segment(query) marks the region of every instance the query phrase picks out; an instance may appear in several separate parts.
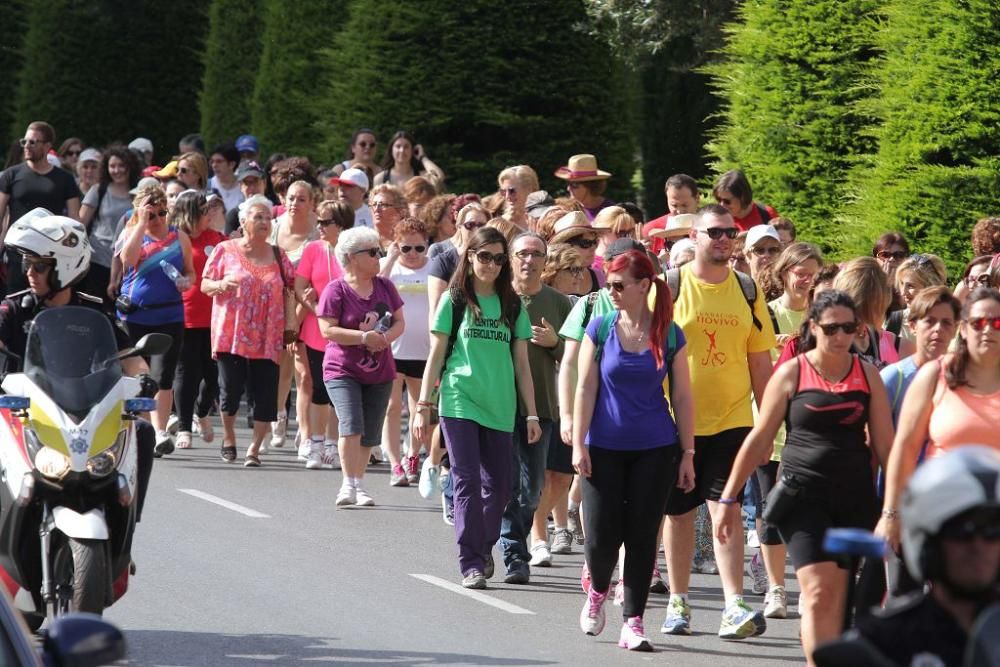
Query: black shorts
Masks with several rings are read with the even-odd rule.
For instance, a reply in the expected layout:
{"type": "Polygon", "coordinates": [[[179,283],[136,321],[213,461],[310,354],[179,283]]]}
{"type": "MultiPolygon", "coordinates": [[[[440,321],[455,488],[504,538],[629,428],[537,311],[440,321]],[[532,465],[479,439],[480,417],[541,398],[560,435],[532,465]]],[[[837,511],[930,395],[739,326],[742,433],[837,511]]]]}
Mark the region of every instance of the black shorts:
{"type": "Polygon", "coordinates": [[[761,518],[761,529],[758,536],[761,544],[773,546],[783,544],[776,528],[763,520],[761,516],[766,508],[767,497],[771,490],[775,486],[780,462],[776,461],[770,461],[756,469],[755,474],[760,490],[761,502],[757,503],[757,518],[761,518]]]}
{"type": "Polygon", "coordinates": [[[163,333],[172,336],[172,344],[165,354],[148,357],[143,356],[150,368],[150,375],[158,384],[160,390],[168,390],[173,388],[174,378],[182,344],[185,327],[183,322],[152,325],[144,325],[126,321],[124,325],[134,346],[147,333],[163,333]]]}
{"type": "Polygon", "coordinates": [[[408,360],[394,359],[397,374],[401,374],[407,378],[421,380],[423,375],[426,364],[426,360],[408,360]]]}
{"type": "Polygon", "coordinates": [[[562,440],[560,433],[560,423],[557,419],[553,424],[551,431],[547,455],[546,470],[571,475],[576,474],[572,464],[572,447],[565,444],[562,440]]]}
{"type": "Polygon", "coordinates": [[[316,350],[306,345],[306,355],[312,381],[311,404],[316,405],[326,405],[333,406],[323,380],[323,364],[325,353],[324,351],[316,350]]]}
{"type": "MultiPolygon", "coordinates": [[[[676,490],[670,494],[666,507],[665,514],[675,516],[687,514],[698,507],[707,500],[717,500],[721,497],[730,474],[737,454],[751,427],[741,427],[727,430],[710,436],[696,436],[694,462],[696,487],[690,492],[686,493],[676,490]]],[[[744,500],[742,488],[737,497],[739,504],[744,500]]]]}
{"type": "Polygon", "coordinates": [[[879,506],[870,474],[866,478],[847,480],[840,484],[828,484],[822,490],[805,482],[804,489],[806,493],[777,523],[776,528],[786,546],[791,562],[796,570],[814,563],[833,561],[846,567],[847,559],[826,552],[822,545],[827,528],[860,528],[866,530],[873,530],[877,522],[879,506]]]}

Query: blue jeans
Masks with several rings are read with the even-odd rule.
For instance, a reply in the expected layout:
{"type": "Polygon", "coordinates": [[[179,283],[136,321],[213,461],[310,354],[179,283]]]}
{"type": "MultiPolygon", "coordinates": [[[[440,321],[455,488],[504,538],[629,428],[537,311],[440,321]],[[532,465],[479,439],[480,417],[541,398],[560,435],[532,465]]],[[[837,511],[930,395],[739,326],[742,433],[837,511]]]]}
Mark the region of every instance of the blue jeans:
{"type": "Polygon", "coordinates": [[[549,442],[553,425],[551,420],[541,419],[539,423],[542,433],[540,440],[533,444],[527,443],[526,420],[518,415],[513,435],[512,478],[512,496],[505,509],[502,518],[499,544],[503,552],[504,562],[509,572],[518,562],[526,564],[531,560],[527,542],[530,534],[534,515],[539,503],[544,480],[549,442]]]}

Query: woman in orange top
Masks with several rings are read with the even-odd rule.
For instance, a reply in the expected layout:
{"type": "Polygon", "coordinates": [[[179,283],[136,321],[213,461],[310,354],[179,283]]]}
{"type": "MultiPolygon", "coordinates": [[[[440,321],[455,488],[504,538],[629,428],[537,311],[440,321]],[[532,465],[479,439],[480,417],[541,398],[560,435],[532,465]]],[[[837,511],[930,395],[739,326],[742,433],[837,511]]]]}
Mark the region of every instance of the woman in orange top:
{"type": "Polygon", "coordinates": [[[927,363],[918,373],[904,399],[899,424],[887,466],[884,508],[877,532],[887,537],[898,553],[899,549],[899,526],[897,514],[901,493],[916,466],[922,445],[928,441],[927,456],[931,457],[943,451],[966,444],[984,444],[1000,449],[1000,291],[990,288],[979,288],[969,297],[963,309],[956,352],[936,361],[927,363]]]}

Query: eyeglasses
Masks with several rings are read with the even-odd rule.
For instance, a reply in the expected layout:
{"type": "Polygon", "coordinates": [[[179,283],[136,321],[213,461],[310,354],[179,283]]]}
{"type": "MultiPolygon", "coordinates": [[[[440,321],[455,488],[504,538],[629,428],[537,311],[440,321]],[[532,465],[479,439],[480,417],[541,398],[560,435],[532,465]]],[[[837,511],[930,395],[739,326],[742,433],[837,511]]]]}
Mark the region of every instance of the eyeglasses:
{"type": "Polygon", "coordinates": [[[585,271],[585,267],[577,266],[573,266],[571,267],[567,267],[559,270],[568,272],[575,277],[579,277],[585,271]]]}
{"type": "Polygon", "coordinates": [[[53,262],[42,260],[33,260],[26,258],[22,258],[22,267],[25,274],[30,270],[32,270],[36,273],[43,274],[50,270],[54,266],[53,262]]]}
{"type": "Polygon", "coordinates": [[[568,244],[574,247],[582,249],[588,249],[596,247],[599,242],[595,239],[588,239],[581,237],[575,237],[569,240],[568,244]]]}
{"type": "Polygon", "coordinates": [[[376,202],[370,205],[373,210],[380,211],[386,209],[394,209],[398,207],[386,202],[376,202]]]}
{"type": "Polygon", "coordinates": [[[370,258],[382,257],[384,256],[383,251],[379,248],[368,248],[350,253],[353,255],[367,254],[370,258]]]}
{"type": "Polygon", "coordinates": [[[984,331],[988,326],[995,331],[1000,331],[1000,317],[978,317],[980,318],[970,319],[966,321],[975,331],[984,331]]]}
{"type": "Polygon", "coordinates": [[[507,260],[506,254],[502,253],[492,254],[485,251],[478,251],[474,256],[476,260],[483,264],[492,263],[499,267],[503,265],[507,260]]]}
{"type": "Polygon", "coordinates": [[[1000,540],[1000,526],[995,522],[982,522],[970,519],[966,521],[946,523],[939,531],[939,536],[944,539],[955,541],[966,542],[972,541],[976,536],[988,541],[995,541],[1000,540]]]}
{"type": "Polygon", "coordinates": [[[509,187],[507,188],[502,188],[498,191],[506,196],[516,195],[518,189],[513,187],[509,187]]]}
{"type": "Polygon", "coordinates": [[[77,157],[81,154],[82,150],[68,150],[63,154],[67,157],[77,157]]]}
{"type": "Polygon", "coordinates": [[[778,255],[781,251],[780,246],[774,246],[766,247],[754,246],[751,250],[753,254],[759,257],[762,257],[766,255],[770,256],[774,256],[778,255]]]}
{"type": "Polygon", "coordinates": [[[420,254],[424,253],[426,250],[426,245],[420,245],[412,246],[408,245],[404,245],[400,247],[401,252],[405,254],[405,253],[416,252],[420,254]]]}
{"type": "Polygon", "coordinates": [[[376,146],[376,142],[372,142],[360,141],[356,144],[363,149],[373,148],[376,146]]]}
{"type": "Polygon", "coordinates": [[[838,330],[841,330],[846,334],[852,335],[857,333],[858,327],[858,321],[853,321],[851,322],[817,323],[817,325],[823,332],[827,336],[832,336],[836,334],[838,330]]]}
{"type": "Polygon", "coordinates": [[[991,281],[990,279],[990,275],[987,271],[986,273],[982,273],[977,276],[970,276],[966,278],[966,284],[971,288],[977,285],[984,286],[989,286],[991,281]]]}
{"type": "Polygon", "coordinates": [[[609,292],[613,291],[620,294],[630,285],[636,283],[624,283],[621,281],[613,281],[607,283],[606,287],[608,288],[609,292]]]}
{"type": "Polygon", "coordinates": [[[883,250],[877,252],[875,255],[878,259],[886,261],[892,260],[897,261],[902,261],[908,254],[904,251],[896,251],[894,252],[883,250]]]}
{"type": "Polygon", "coordinates": [[[734,240],[739,233],[739,229],[735,227],[714,227],[706,229],[697,229],[697,232],[707,234],[711,240],[719,240],[724,236],[730,240],[734,240]]]}
{"type": "Polygon", "coordinates": [[[21,147],[31,146],[35,146],[37,144],[43,144],[48,142],[42,140],[22,138],[18,142],[21,147]]]}
{"type": "Polygon", "coordinates": [[[546,256],[544,252],[538,251],[522,250],[514,253],[516,257],[523,261],[530,259],[544,259],[546,256]]]}
{"type": "Polygon", "coordinates": [[[467,221],[463,222],[461,226],[468,231],[472,231],[484,226],[487,224],[484,222],[471,222],[467,221]]]}
{"type": "Polygon", "coordinates": [[[169,212],[165,209],[162,209],[158,211],[148,210],[146,215],[150,218],[166,218],[169,212]]]}

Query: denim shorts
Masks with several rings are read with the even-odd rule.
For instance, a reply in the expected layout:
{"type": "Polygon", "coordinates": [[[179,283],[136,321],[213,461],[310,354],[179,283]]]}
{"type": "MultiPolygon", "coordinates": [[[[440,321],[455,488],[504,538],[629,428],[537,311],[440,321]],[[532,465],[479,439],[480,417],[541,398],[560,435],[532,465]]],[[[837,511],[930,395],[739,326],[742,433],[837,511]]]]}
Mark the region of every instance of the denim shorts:
{"type": "Polygon", "coordinates": [[[367,447],[378,446],[381,442],[383,425],[392,389],[393,382],[377,384],[363,384],[352,378],[343,377],[325,380],[325,385],[339,420],[339,433],[341,437],[361,435],[361,445],[367,447]]]}

